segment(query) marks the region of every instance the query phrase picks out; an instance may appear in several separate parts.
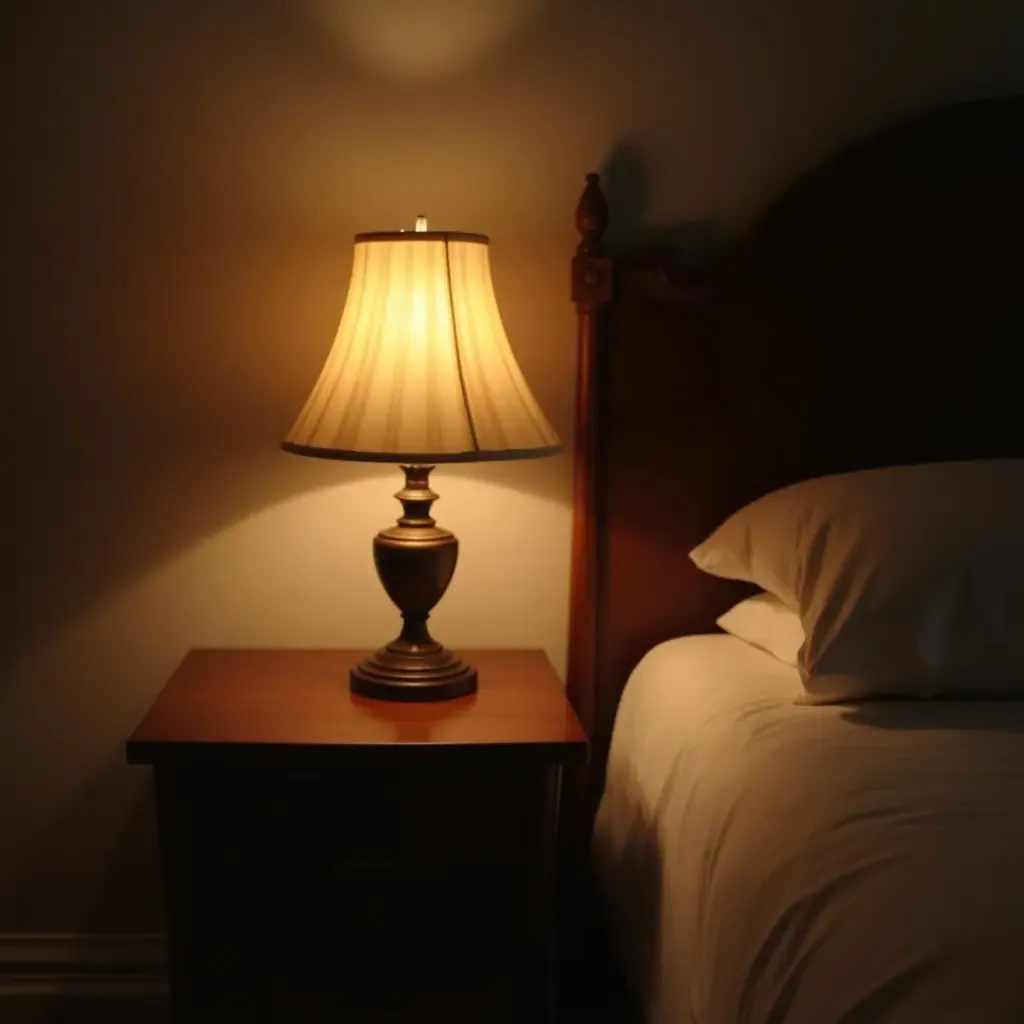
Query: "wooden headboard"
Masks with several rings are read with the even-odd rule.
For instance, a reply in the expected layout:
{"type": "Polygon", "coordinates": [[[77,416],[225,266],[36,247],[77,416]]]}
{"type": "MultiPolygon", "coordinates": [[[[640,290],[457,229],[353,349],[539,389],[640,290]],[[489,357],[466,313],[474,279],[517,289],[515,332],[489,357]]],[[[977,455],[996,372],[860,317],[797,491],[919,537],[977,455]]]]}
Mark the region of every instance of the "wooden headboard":
{"type": "Polygon", "coordinates": [[[573,265],[573,297],[579,312],[579,382],[575,446],[573,566],[568,691],[593,742],[590,806],[600,788],[615,711],[628,674],[647,649],[669,637],[714,630],[714,619],[743,591],[697,572],[687,552],[728,514],[755,497],[784,484],[829,472],[908,462],[1024,454],[1024,386],[1017,366],[1024,348],[1024,97],[963,104],[900,123],[838,154],[794,184],[705,274],[687,276],[666,253],[610,258],[602,241],[609,215],[597,175],[590,176],[576,216],[582,240],[573,265]]]}

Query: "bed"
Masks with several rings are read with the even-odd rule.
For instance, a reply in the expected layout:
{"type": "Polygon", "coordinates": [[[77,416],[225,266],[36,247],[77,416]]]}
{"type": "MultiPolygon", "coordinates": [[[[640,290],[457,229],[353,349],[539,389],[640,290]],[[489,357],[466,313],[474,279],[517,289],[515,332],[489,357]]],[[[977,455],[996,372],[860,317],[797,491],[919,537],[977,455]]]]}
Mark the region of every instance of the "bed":
{"type": "MultiPolygon", "coordinates": [[[[572,599],[567,689],[592,741],[592,764],[574,783],[577,845],[586,844],[602,916],[622,973],[652,1024],[1014,1021],[1024,1019],[1024,882],[1016,881],[1024,856],[1024,630],[1016,642],[1024,535],[1024,414],[1018,365],[1024,332],[1024,99],[1004,98],[957,105],[895,124],[847,148],[798,180],[710,266],[688,270],[666,249],[606,250],[609,208],[598,176],[590,175],[576,216],[581,238],[571,276],[579,323],[572,599]],[[807,592],[809,554],[783,604],[808,627],[796,665],[718,626],[724,613],[766,590],[764,574],[700,567],[691,555],[737,513],[774,494],[805,493],[799,481],[847,480],[857,501],[868,478],[891,496],[886,467],[925,467],[923,495],[984,538],[984,572],[1007,589],[998,624],[955,662],[955,683],[907,693],[881,681],[905,653],[852,628],[837,640],[835,607],[807,592]],[[993,529],[964,494],[988,494],[1001,524],[993,529]],[[928,490],[941,466],[968,474],[943,490],[928,490]],[[873,690],[855,662],[867,650],[873,690]]],[[[970,599],[950,603],[930,625],[941,654],[992,616],[975,579],[970,599]]],[[[903,540],[865,546],[859,536],[837,562],[872,551],[877,560],[861,580],[894,591],[903,540]]],[[[945,572],[958,533],[953,528],[921,545],[945,572]]],[[[944,523],[924,503],[917,521],[944,523]]],[[[882,501],[877,522],[900,520],[882,501]]]]}

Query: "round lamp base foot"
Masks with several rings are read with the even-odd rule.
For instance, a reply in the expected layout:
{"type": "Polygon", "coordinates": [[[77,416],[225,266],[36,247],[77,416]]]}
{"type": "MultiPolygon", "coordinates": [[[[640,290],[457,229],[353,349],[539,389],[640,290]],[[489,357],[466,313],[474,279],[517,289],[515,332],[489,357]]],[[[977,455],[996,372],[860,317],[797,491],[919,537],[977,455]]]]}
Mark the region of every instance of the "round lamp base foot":
{"type": "Polygon", "coordinates": [[[477,673],[474,667],[462,661],[439,644],[426,650],[402,650],[397,643],[383,648],[354,667],[350,674],[350,689],[359,695],[379,700],[409,702],[425,702],[449,700],[475,692],[477,688],[477,673]]]}

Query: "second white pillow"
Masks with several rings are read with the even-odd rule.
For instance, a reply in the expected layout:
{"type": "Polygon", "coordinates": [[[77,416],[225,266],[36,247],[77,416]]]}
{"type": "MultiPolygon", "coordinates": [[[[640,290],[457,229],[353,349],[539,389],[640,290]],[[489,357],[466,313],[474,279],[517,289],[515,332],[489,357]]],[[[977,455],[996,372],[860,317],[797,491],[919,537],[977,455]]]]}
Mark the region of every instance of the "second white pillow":
{"type": "Polygon", "coordinates": [[[797,657],[805,637],[799,614],[773,595],[763,592],[739,602],[717,619],[718,626],[726,632],[769,653],[786,664],[797,666],[797,657]]]}

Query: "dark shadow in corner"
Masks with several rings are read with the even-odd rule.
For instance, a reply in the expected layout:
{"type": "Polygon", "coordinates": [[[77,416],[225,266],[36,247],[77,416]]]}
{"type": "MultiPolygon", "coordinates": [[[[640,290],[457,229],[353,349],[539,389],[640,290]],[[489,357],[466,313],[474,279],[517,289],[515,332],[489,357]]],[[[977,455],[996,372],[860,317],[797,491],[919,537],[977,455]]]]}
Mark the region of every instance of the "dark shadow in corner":
{"type": "Polygon", "coordinates": [[[603,189],[610,211],[609,226],[605,236],[606,245],[613,256],[627,258],[648,253],[669,251],[675,255],[681,270],[700,270],[712,265],[725,249],[727,238],[720,227],[710,220],[692,220],[664,223],[652,222],[651,207],[654,194],[654,178],[650,162],[633,142],[622,140],[615,144],[600,168],[603,189]]]}
{"type": "Polygon", "coordinates": [[[655,965],[659,962],[664,858],[660,836],[649,804],[630,766],[621,766],[613,782],[618,816],[629,819],[625,844],[612,843],[603,856],[600,830],[595,831],[593,859],[583,874],[582,903],[568,931],[576,936],[576,957],[565,973],[566,1002],[587,1024],[642,1024],[642,993],[653,991],[655,965]],[[600,874],[615,878],[614,891],[601,891],[600,874]],[[616,928],[628,923],[628,940],[615,934],[616,928]],[[607,859],[602,873],[598,862],[607,859]],[[622,903],[616,912],[611,903],[622,903]]]}
{"type": "Polygon", "coordinates": [[[59,931],[70,933],[71,973],[45,963],[41,977],[51,987],[45,998],[34,998],[32,1020],[40,1024],[76,1024],[84,1020],[101,1020],[108,1024],[168,1024],[169,1014],[165,967],[159,958],[159,942],[150,941],[162,932],[155,807],[152,784],[142,769],[130,770],[117,755],[83,780],[76,793],[50,820],[47,827],[4,880],[5,926],[30,931],[38,920],[59,922],[59,931]],[[109,813],[110,792],[120,793],[125,813],[94,878],[90,898],[72,909],[61,903],[61,893],[75,887],[67,876],[69,862],[61,861],[73,836],[91,831],[98,807],[109,813]],[[117,975],[124,984],[109,992],[103,991],[102,978],[117,975]],[[109,940],[98,948],[94,948],[95,940],[109,940]]]}

